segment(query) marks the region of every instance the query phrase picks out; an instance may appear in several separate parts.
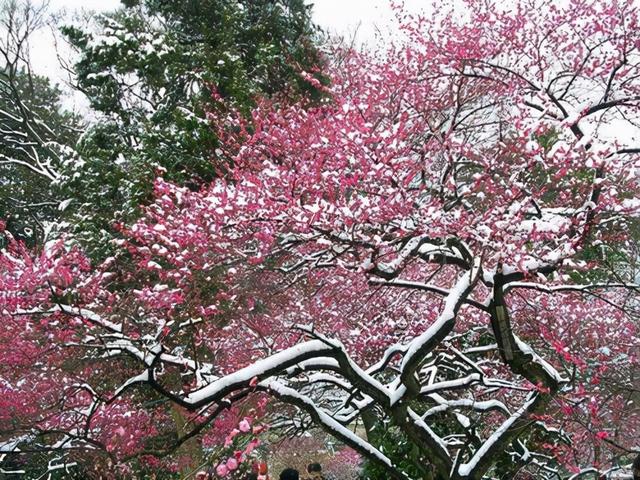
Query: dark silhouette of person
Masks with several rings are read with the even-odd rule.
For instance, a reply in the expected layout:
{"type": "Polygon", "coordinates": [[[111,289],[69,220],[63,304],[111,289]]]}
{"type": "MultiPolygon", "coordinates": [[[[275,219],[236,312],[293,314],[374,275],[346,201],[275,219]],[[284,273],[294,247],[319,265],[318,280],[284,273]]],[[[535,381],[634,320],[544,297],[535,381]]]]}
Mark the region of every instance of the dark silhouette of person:
{"type": "Polygon", "coordinates": [[[299,480],[299,473],[297,470],[290,468],[285,468],[280,474],[280,480],[299,480]]]}
{"type": "Polygon", "coordinates": [[[318,463],[310,463],[307,467],[307,472],[309,475],[309,480],[324,480],[324,477],[322,475],[322,468],[320,464],[318,463]]]}

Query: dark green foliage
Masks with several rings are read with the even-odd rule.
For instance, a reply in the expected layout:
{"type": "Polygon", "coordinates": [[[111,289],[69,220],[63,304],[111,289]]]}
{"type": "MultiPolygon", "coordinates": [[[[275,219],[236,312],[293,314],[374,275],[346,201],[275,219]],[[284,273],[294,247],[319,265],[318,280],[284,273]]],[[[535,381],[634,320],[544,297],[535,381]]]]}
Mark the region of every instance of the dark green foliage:
{"type": "Polygon", "coordinates": [[[583,284],[605,282],[610,282],[613,277],[618,281],[634,282],[638,275],[637,261],[638,257],[638,239],[640,239],[640,222],[634,218],[621,218],[609,223],[610,234],[614,240],[605,242],[598,239],[592,238],[578,254],[577,259],[583,262],[587,268],[574,269],[568,272],[573,282],[583,284]],[[624,234],[630,235],[631,239],[624,242],[615,241],[615,236],[624,234]]]}
{"type": "MultiPolygon", "coordinates": [[[[422,460],[418,446],[409,442],[405,439],[393,428],[389,428],[384,431],[380,437],[380,445],[377,445],[378,449],[389,458],[394,459],[396,466],[411,478],[428,478],[432,474],[430,466],[422,460]]],[[[367,480],[386,478],[386,471],[373,462],[365,461],[363,467],[361,474],[361,478],[367,480]]]]}

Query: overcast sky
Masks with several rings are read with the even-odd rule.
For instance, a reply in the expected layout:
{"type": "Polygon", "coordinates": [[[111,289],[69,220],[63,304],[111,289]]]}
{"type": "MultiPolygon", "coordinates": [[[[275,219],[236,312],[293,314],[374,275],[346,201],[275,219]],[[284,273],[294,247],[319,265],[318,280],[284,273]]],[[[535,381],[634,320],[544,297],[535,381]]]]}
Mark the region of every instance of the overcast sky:
{"type": "MultiPolygon", "coordinates": [[[[377,32],[387,33],[393,26],[393,15],[388,0],[308,0],[314,4],[313,17],[315,22],[330,33],[345,36],[349,39],[357,31],[357,39],[361,42],[373,42],[377,32]]],[[[61,78],[62,73],[57,60],[51,32],[42,32],[32,43],[32,60],[35,70],[39,73],[56,78],[61,78]]],[[[70,14],[75,10],[82,9],[99,12],[112,10],[120,5],[120,0],[50,0],[50,8],[55,11],[63,9],[70,14]]],[[[427,1],[423,0],[405,0],[406,7],[413,11],[419,11],[427,1]]]]}
{"type": "MultiPolygon", "coordinates": [[[[353,30],[360,23],[360,29],[364,35],[369,36],[375,31],[375,26],[383,26],[389,23],[392,16],[389,6],[389,0],[307,0],[307,3],[314,3],[313,13],[316,23],[329,30],[340,33],[347,33],[353,30]]],[[[82,8],[98,11],[108,11],[120,5],[120,0],[50,0],[51,7],[55,9],[63,8],[70,10],[82,8]]],[[[426,0],[405,0],[406,7],[412,10],[419,10],[426,0]]]]}

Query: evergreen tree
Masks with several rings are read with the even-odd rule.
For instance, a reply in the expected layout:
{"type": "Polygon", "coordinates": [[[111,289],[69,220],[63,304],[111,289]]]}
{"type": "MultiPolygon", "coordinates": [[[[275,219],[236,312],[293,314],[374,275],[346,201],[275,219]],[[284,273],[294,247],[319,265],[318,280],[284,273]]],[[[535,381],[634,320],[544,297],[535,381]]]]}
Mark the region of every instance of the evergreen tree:
{"type": "Polygon", "coordinates": [[[47,25],[48,17],[46,6],[36,6],[27,1],[5,1],[0,4],[0,99],[0,216],[11,234],[33,246],[40,241],[48,223],[58,219],[65,199],[57,189],[63,169],[72,170],[76,156],[72,147],[76,142],[82,127],[80,117],[62,108],[62,93],[58,86],[52,84],[48,78],[34,74],[31,69],[28,46],[32,34],[47,25]]]}
{"type": "Polygon", "coordinates": [[[231,101],[242,111],[248,111],[254,95],[284,92],[288,95],[307,93],[314,88],[300,75],[304,70],[320,77],[321,57],[313,42],[317,32],[310,19],[310,8],[301,0],[255,0],[242,2],[226,0],[194,0],[183,2],[160,0],[129,1],[119,10],[96,18],[94,28],[69,27],[62,29],[81,55],[76,67],[78,88],[87,95],[92,108],[100,114],[100,121],[88,131],[79,144],[79,150],[86,163],[80,176],[68,175],[65,185],[79,200],[82,207],[76,212],[77,232],[100,250],[107,245],[114,219],[128,221],[135,217],[138,206],[149,198],[153,178],[161,171],[166,177],[195,189],[224,171],[227,165],[216,153],[217,139],[205,112],[212,110],[214,92],[231,101]]]}

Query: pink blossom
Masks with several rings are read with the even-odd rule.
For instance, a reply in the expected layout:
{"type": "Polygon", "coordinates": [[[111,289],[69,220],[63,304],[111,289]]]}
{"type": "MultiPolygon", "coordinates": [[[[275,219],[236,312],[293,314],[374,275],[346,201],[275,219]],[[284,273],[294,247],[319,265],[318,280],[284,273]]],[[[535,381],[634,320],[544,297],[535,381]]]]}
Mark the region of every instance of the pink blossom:
{"type": "Polygon", "coordinates": [[[233,471],[237,469],[238,467],[238,461],[234,458],[229,458],[226,463],[226,465],[229,471],[233,471]]]}
{"type": "Polygon", "coordinates": [[[216,468],[216,474],[221,477],[225,477],[229,472],[229,470],[226,464],[220,463],[216,468]]]}
{"type": "Polygon", "coordinates": [[[230,446],[233,442],[234,438],[240,433],[240,430],[234,428],[226,437],[225,439],[224,446],[226,447],[230,446]]]}
{"type": "Polygon", "coordinates": [[[245,433],[250,431],[251,430],[251,426],[249,422],[247,417],[246,417],[239,423],[238,427],[241,432],[245,433]]]}

